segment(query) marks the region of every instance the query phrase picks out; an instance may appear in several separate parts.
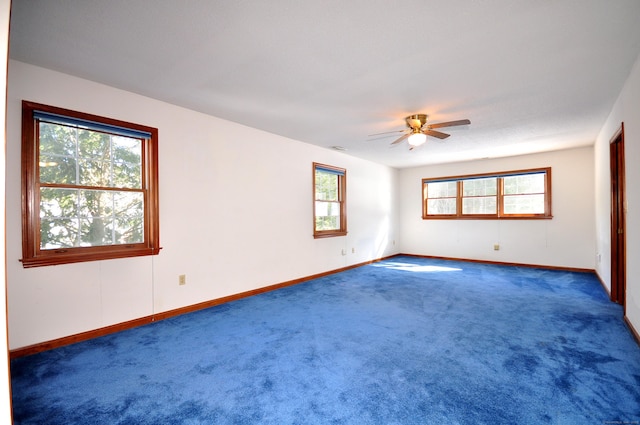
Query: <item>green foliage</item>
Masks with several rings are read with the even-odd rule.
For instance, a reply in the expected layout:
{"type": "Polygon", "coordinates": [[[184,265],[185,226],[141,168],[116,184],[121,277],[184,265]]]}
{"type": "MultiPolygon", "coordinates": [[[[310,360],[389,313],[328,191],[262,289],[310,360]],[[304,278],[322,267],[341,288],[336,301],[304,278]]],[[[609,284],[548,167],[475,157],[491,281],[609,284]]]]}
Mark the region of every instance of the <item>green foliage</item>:
{"type": "Polygon", "coordinates": [[[39,173],[42,186],[40,194],[41,249],[86,246],[94,246],[142,242],[144,238],[144,197],[140,190],[142,186],[142,140],[124,137],[65,125],[41,122],[39,137],[39,173]]]}
{"type": "Polygon", "coordinates": [[[338,182],[339,176],[335,174],[316,171],[315,176],[315,191],[317,200],[334,201],[338,201],[338,182]]]}

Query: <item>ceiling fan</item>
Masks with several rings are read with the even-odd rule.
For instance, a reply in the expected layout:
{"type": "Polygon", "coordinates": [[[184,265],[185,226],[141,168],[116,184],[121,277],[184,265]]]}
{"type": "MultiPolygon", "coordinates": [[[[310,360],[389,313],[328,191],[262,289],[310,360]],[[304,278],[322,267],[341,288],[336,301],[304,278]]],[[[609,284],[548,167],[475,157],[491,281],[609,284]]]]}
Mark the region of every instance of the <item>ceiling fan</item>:
{"type": "Polygon", "coordinates": [[[431,124],[427,124],[427,114],[415,114],[406,117],[405,119],[408,129],[384,133],[378,133],[370,136],[393,133],[403,132],[406,133],[391,143],[393,145],[400,143],[406,139],[409,145],[411,150],[425,143],[428,135],[441,139],[444,139],[450,136],[450,135],[433,129],[439,128],[466,125],[470,124],[470,120],[466,119],[431,124]]]}

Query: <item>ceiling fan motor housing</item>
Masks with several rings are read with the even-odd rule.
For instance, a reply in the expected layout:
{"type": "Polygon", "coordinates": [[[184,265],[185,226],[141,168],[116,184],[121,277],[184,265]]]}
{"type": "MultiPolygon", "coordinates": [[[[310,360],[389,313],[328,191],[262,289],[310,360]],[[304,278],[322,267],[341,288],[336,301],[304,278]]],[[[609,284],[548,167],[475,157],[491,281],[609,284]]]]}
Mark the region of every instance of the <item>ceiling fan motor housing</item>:
{"type": "Polygon", "coordinates": [[[415,130],[419,130],[426,124],[428,115],[424,114],[415,114],[407,117],[405,119],[407,126],[415,131],[415,130]]]}

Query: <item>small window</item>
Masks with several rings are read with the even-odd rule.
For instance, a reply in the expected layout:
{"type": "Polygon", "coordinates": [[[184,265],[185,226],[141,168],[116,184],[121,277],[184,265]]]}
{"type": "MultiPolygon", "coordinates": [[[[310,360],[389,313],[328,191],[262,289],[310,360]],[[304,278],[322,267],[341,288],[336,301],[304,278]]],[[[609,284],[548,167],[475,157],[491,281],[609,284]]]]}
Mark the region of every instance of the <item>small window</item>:
{"type": "Polygon", "coordinates": [[[551,211],[551,168],[464,176],[429,179],[423,179],[423,218],[469,218],[478,219],[485,218],[489,219],[502,218],[552,218],[551,211]]]}
{"type": "Polygon", "coordinates": [[[427,214],[441,216],[455,216],[457,212],[457,190],[458,184],[454,181],[447,181],[443,182],[433,182],[424,186],[427,214]]]}
{"type": "Polygon", "coordinates": [[[347,234],[346,206],[346,170],[341,168],[326,165],[317,163],[313,163],[314,195],[314,238],[338,236],[343,236],[347,234]]]}
{"type": "Polygon", "coordinates": [[[23,267],[30,267],[157,254],[159,250],[157,143],[157,129],[49,106],[23,101],[22,163],[23,170],[23,267]]]}
{"type": "Polygon", "coordinates": [[[511,176],[507,176],[503,178],[504,194],[503,211],[503,215],[536,214],[545,214],[545,173],[530,174],[511,176]]]}

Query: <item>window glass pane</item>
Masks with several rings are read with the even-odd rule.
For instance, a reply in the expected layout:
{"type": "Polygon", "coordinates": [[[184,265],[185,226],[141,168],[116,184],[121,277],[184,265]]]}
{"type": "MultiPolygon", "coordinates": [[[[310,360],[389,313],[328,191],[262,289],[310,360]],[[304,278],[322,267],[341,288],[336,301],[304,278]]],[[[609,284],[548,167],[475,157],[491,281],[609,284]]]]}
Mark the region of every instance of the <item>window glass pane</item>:
{"type": "Polygon", "coordinates": [[[427,202],[427,215],[456,215],[456,198],[445,198],[443,199],[429,199],[427,202]]]}
{"type": "Polygon", "coordinates": [[[86,186],[132,188],[142,188],[142,140],[133,138],[102,133],[85,129],[79,129],[59,124],[53,124],[40,122],[40,178],[42,183],[75,184],[86,186]]]}
{"type": "Polygon", "coordinates": [[[427,184],[427,197],[431,199],[432,198],[438,198],[455,197],[457,194],[457,182],[453,181],[447,182],[436,182],[427,184]]]}
{"type": "Polygon", "coordinates": [[[80,158],[78,161],[79,184],[85,186],[94,186],[107,187],[111,186],[111,163],[107,161],[80,158]]]}
{"type": "Polygon", "coordinates": [[[68,247],[74,247],[78,238],[78,222],[77,218],[78,196],[78,190],[72,189],[42,188],[40,193],[41,197],[40,208],[41,226],[41,236],[40,247],[43,249],[50,249],[68,247]]]}
{"type": "Polygon", "coordinates": [[[39,162],[40,182],[45,183],[70,184],[76,184],[77,179],[76,175],[77,171],[75,158],[67,156],[45,155],[40,155],[39,162]]]}
{"type": "Polygon", "coordinates": [[[338,182],[339,176],[335,174],[331,173],[327,173],[320,171],[315,171],[315,195],[317,200],[338,201],[338,182]]]}
{"type": "Polygon", "coordinates": [[[316,231],[331,230],[340,230],[340,202],[328,202],[316,201],[315,205],[316,205],[316,231]]]}
{"type": "Polygon", "coordinates": [[[79,184],[85,186],[96,186],[107,187],[112,186],[112,179],[111,136],[107,134],[83,129],[78,129],[78,144],[79,184]]]}
{"type": "Polygon", "coordinates": [[[99,160],[110,161],[111,157],[110,135],[104,133],[83,129],[78,129],[78,157],[95,159],[99,160]]]}
{"type": "Polygon", "coordinates": [[[113,152],[112,156],[113,162],[113,184],[115,187],[128,188],[142,188],[142,140],[138,139],[117,136],[113,136],[112,140],[113,152]]]}
{"type": "Polygon", "coordinates": [[[59,155],[76,157],[76,141],[77,141],[75,128],[57,124],[53,124],[44,122],[39,122],[39,150],[40,154],[59,155]]]}
{"type": "Polygon", "coordinates": [[[497,178],[493,177],[491,178],[487,178],[467,180],[463,180],[463,196],[476,196],[497,195],[497,178]]]}
{"type": "Polygon", "coordinates": [[[45,183],[76,184],[76,129],[65,126],[40,122],[39,125],[40,132],[39,139],[39,162],[40,180],[45,183]]]}
{"type": "Polygon", "coordinates": [[[504,177],[504,191],[505,195],[536,193],[545,193],[545,175],[543,172],[538,174],[533,174],[514,176],[510,176],[504,177]]]}
{"type": "Polygon", "coordinates": [[[142,243],[144,240],[144,195],[140,192],[114,192],[114,211],[115,215],[114,226],[114,244],[121,244],[142,243]]]}
{"type": "Polygon", "coordinates": [[[545,209],[544,194],[538,194],[534,195],[513,195],[504,197],[504,210],[505,214],[545,214],[545,209]]]}
{"type": "Polygon", "coordinates": [[[92,190],[80,190],[79,213],[81,227],[80,231],[81,237],[80,246],[92,246],[134,243],[142,243],[144,238],[143,225],[143,194],[138,192],[103,191],[92,190]]]}
{"type": "Polygon", "coordinates": [[[144,215],[143,194],[139,192],[131,192],[42,188],[40,209],[41,219],[41,249],[47,249],[69,247],[101,246],[119,244],[142,243],[144,239],[144,215]]]}
{"type": "Polygon", "coordinates": [[[52,218],[45,218],[41,219],[41,241],[40,245],[41,249],[55,249],[75,247],[78,239],[78,218],[68,218],[54,217],[52,218]]]}
{"type": "Polygon", "coordinates": [[[497,201],[495,195],[490,197],[481,197],[463,198],[462,203],[462,214],[497,214],[497,201]]]}

